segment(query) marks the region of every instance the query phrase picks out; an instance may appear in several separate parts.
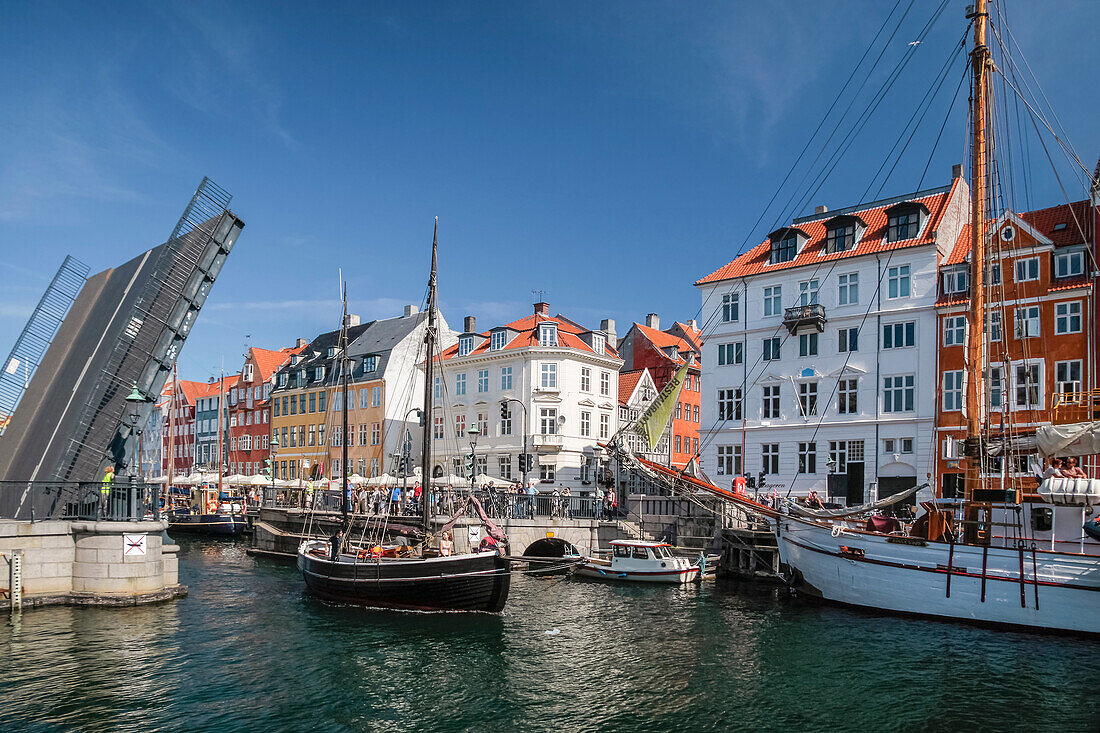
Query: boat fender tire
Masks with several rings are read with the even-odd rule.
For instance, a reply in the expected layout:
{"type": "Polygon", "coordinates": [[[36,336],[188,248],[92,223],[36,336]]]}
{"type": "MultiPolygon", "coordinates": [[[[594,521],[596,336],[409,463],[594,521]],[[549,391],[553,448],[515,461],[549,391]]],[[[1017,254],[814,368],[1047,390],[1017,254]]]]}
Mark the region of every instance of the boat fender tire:
{"type": "Polygon", "coordinates": [[[666,567],[666,562],[662,561],[661,566],[662,567],[666,567]]]}
{"type": "Polygon", "coordinates": [[[796,568],[790,568],[790,575],[789,584],[793,587],[798,587],[804,584],[804,577],[800,570],[796,568]]]}

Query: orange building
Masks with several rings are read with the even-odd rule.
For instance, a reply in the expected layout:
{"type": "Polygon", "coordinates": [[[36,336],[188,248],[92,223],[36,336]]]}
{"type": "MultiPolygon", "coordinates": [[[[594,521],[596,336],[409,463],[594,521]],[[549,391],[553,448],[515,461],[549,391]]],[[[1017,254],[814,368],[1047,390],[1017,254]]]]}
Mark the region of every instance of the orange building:
{"type": "Polygon", "coordinates": [[[675,322],[671,329],[661,330],[657,314],[648,314],[645,325],[635,322],[619,344],[619,353],[624,362],[621,373],[629,373],[647,368],[659,393],[680,368],[687,363],[688,371],[672,416],[668,460],[670,465],[682,468],[698,453],[701,404],[700,364],[701,334],[694,321],[687,323],[675,322]]]}
{"type": "MultiPolygon", "coordinates": [[[[1039,426],[1087,419],[1058,404],[1076,400],[1094,381],[1091,358],[1095,328],[1093,320],[1093,260],[1090,223],[1092,215],[1087,201],[1017,215],[1009,212],[989,224],[987,273],[986,358],[988,364],[981,409],[988,414],[994,443],[999,435],[1028,436],[1039,426]]],[[[945,497],[960,496],[964,471],[962,442],[966,432],[965,395],[967,376],[965,356],[970,300],[970,233],[966,231],[939,268],[938,331],[937,449],[936,481],[945,497]]],[[[1035,452],[1011,452],[989,458],[986,473],[1006,477],[1006,486],[1028,489],[1036,486],[1033,470],[1039,458],[1035,452]]]]}

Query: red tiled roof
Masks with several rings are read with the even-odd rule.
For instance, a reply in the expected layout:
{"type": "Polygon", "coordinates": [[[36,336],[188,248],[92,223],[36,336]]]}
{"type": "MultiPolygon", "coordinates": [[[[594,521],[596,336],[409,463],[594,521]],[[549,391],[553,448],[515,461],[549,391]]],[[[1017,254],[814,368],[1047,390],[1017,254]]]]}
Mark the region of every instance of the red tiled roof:
{"type": "Polygon", "coordinates": [[[695,282],[699,285],[839,259],[879,252],[923,245],[934,242],[931,233],[937,230],[945,210],[958,185],[957,178],[948,190],[909,200],[924,204],[930,212],[920,237],[896,242],[886,242],[887,219],[886,209],[898,203],[897,199],[861,210],[845,211],[844,215],[858,216],[867,226],[859,242],[853,249],[834,253],[825,253],[826,235],[825,222],[837,216],[837,212],[824,213],[818,218],[791,225],[807,233],[809,239],[794,259],[785,263],[769,264],[770,250],[770,238],[742,254],[721,268],[695,282]]]}
{"type": "Polygon", "coordinates": [[[301,352],[305,347],[286,348],[277,350],[270,350],[252,346],[251,350],[254,360],[259,370],[258,381],[263,382],[270,378],[279,368],[288,361],[291,355],[301,352]]]}
{"type": "Polygon", "coordinates": [[[1021,218],[1042,234],[1052,240],[1055,246],[1065,246],[1092,241],[1092,217],[1088,201],[1078,201],[1071,204],[1063,204],[1020,214],[1021,218]],[[1056,231],[1056,225],[1065,225],[1056,231]],[[1082,230],[1085,235],[1082,239],[1082,230]]]}
{"type": "Polygon", "coordinates": [[[188,380],[178,380],[179,389],[184,401],[188,405],[194,405],[198,398],[205,397],[209,386],[207,383],[188,380]]]}
{"type": "MultiPolygon", "coordinates": [[[[550,322],[557,324],[559,346],[594,353],[591,348],[578,336],[589,331],[560,314],[555,317],[544,316],[540,314],[533,314],[507,324],[503,326],[519,333],[500,350],[510,350],[538,346],[537,327],[539,323],[550,322]]],[[[478,334],[484,340],[470,352],[471,355],[489,353],[491,344],[489,331],[478,334]]],[[[446,360],[456,356],[458,352],[458,344],[456,343],[442,352],[438,360],[446,360]]],[[[619,358],[616,350],[607,345],[605,340],[604,356],[619,358]]]]}
{"type": "Polygon", "coordinates": [[[636,322],[633,326],[668,358],[676,364],[683,364],[688,358],[683,355],[694,353],[698,356],[699,350],[683,339],[667,332],[654,329],[636,322]],[[677,354],[674,358],[664,351],[669,347],[675,347],[677,354]]]}
{"type": "Polygon", "coordinates": [[[954,247],[948,256],[941,264],[941,266],[960,264],[966,261],[971,249],[971,225],[968,223],[963,226],[958,239],[954,247]]]}
{"type": "Polygon", "coordinates": [[[646,370],[642,369],[633,371],[623,372],[619,373],[619,404],[627,404],[629,400],[646,370]]]}
{"type": "Polygon", "coordinates": [[[1055,292],[1091,286],[1091,280],[1085,276],[1081,278],[1077,278],[1053,285],[1048,288],[1048,292],[1055,292]]]}
{"type": "Polygon", "coordinates": [[[206,383],[194,383],[201,385],[201,392],[196,393],[196,398],[214,397],[219,395],[220,392],[227,391],[235,386],[241,377],[240,373],[224,377],[221,381],[221,386],[219,386],[219,380],[215,379],[214,381],[206,383]]]}

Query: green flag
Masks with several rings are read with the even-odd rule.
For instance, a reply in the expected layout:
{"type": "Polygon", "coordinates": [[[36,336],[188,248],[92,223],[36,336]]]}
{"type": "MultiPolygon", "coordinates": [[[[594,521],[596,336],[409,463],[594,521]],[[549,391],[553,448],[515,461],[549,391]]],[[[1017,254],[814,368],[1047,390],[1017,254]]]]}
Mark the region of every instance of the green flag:
{"type": "Polygon", "coordinates": [[[650,451],[655,450],[665,426],[668,422],[678,398],[688,369],[686,362],[668,382],[654,401],[642,415],[634,430],[645,438],[650,451]]]}

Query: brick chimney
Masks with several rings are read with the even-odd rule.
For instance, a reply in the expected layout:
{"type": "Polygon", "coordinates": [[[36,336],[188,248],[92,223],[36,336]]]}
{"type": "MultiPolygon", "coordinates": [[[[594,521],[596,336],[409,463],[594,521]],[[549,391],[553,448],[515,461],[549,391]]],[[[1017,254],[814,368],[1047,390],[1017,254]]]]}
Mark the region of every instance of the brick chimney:
{"type": "Polygon", "coordinates": [[[467,315],[464,319],[464,333],[476,333],[476,318],[471,315],[467,315]]]}
{"type": "Polygon", "coordinates": [[[962,177],[963,173],[963,165],[960,163],[952,166],[952,180],[957,179],[962,177]]]}
{"type": "Polygon", "coordinates": [[[549,317],[549,304],[546,302],[539,302],[534,304],[534,313],[538,315],[549,317]]]}
{"type": "Polygon", "coordinates": [[[828,212],[828,207],[825,205],[817,205],[815,208],[815,215],[823,214],[828,212]]]}
{"type": "Polygon", "coordinates": [[[655,330],[660,330],[660,320],[658,314],[654,313],[651,313],[646,315],[645,324],[646,326],[655,330]]]}
{"type": "Polygon", "coordinates": [[[360,317],[355,314],[347,314],[345,324],[348,328],[360,325],[360,317]]]}
{"type": "Polygon", "coordinates": [[[296,340],[296,344],[295,348],[301,348],[306,347],[309,343],[309,341],[303,338],[299,338],[296,340]]]}
{"type": "Polygon", "coordinates": [[[403,316],[406,317],[414,315],[419,312],[418,306],[410,304],[404,306],[403,316]]]}

